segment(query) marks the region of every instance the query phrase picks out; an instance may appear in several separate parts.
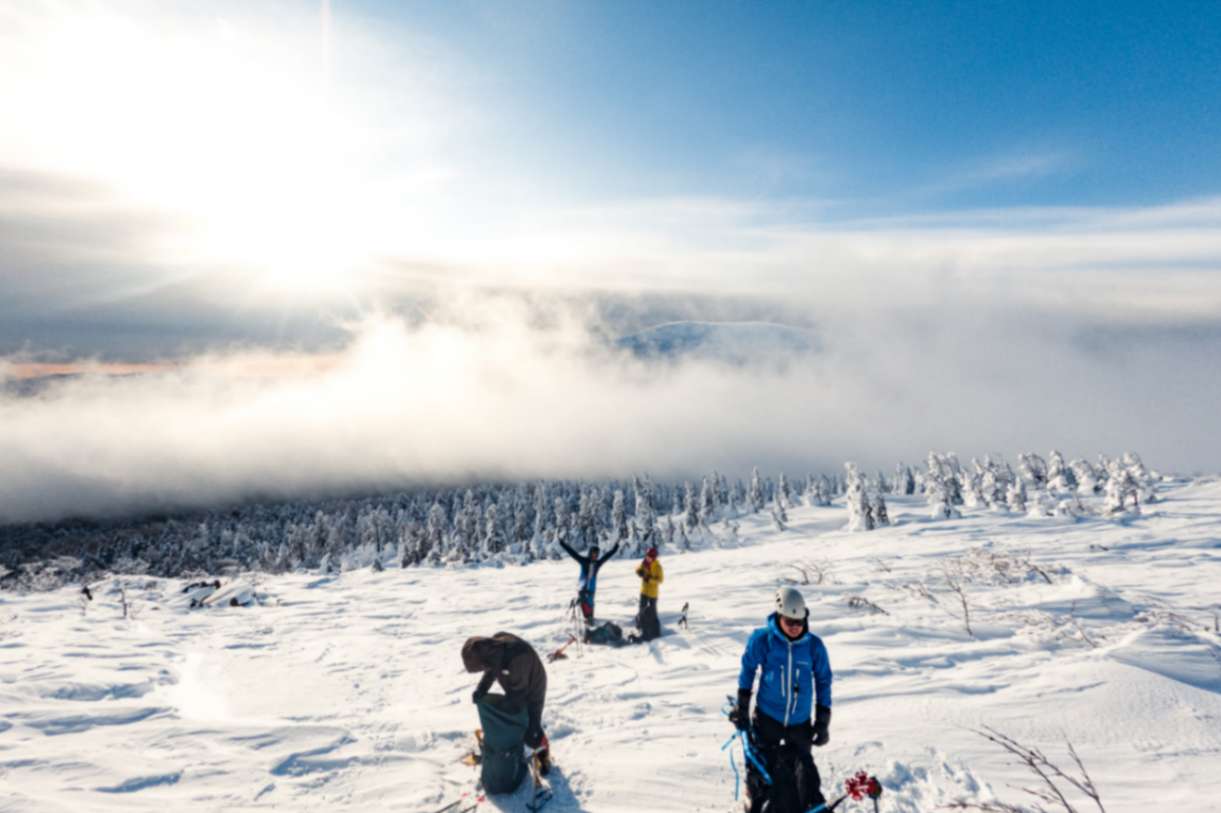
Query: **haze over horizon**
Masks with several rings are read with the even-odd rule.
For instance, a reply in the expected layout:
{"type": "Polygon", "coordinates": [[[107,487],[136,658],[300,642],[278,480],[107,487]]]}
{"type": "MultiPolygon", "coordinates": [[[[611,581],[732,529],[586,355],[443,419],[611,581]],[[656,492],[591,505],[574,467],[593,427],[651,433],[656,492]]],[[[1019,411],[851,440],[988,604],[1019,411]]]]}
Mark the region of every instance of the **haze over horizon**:
{"type": "Polygon", "coordinates": [[[34,369],[140,373],[67,379],[26,398],[0,386],[0,521],[154,504],[468,476],[602,476],[767,466],[916,463],[930,448],[976,454],[1059,448],[1074,456],[1136,449],[1157,469],[1221,470],[1221,157],[1212,141],[1220,115],[1221,9],[1216,4],[930,5],[909,10],[882,3],[672,4],[292,2],[171,7],[156,2],[16,2],[0,10],[0,100],[8,113],[0,138],[0,384],[34,369]],[[607,339],[677,320],[774,323],[810,330],[818,346],[807,355],[763,348],[756,366],[681,357],[661,365],[607,351],[607,339]]]}

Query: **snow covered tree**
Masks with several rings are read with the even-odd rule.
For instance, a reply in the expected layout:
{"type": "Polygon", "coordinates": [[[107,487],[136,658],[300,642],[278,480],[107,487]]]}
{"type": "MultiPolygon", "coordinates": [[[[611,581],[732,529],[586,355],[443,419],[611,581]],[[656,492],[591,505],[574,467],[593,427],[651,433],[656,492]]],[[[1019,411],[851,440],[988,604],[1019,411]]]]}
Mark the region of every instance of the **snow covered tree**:
{"type": "Polygon", "coordinates": [[[974,507],[986,506],[987,502],[982,489],[983,466],[977,459],[971,458],[971,472],[964,472],[963,483],[963,489],[966,506],[974,507]]]}
{"type": "Polygon", "coordinates": [[[1079,458],[1072,461],[1070,465],[1078,485],[1078,491],[1085,496],[1100,494],[1106,477],[1105,471],[1101,472],[1095,469],[1093,465],[1084,459],[1079,458]]]}
{"type": "Polygon", "coordinates": [[[823,507],[830,506],[832,502],[832,486],[831,482],[826,475],[819,475],[813,486],[812,504],[823,507]]]}
{"type": "Polygon", "coordinates": [[[949,464],[939,455],[934,452],[929,452],[925,477],[925,492],[930,508],[930,515],[934,518],[955,518],[960,516],[955,498],[958,494],[958,479],[949,464]]]}
{"type": "Polygon", "coordinates": [[[1007,503],[1007,492],[1004,473],[986,456],[981,477],[980,489],[984,500],[987,505],[994,508],[1005,508],[1007,503]]]}
{"type": "Polygon", "coordinates": [[[888,526],[891,524],[888,516],[887,506],[883,495],[880,491],[874,498],[872,506],[874,519],[877,526],[888,526]]]}
{"type": "Polygon", "coordinates": [[[705,476],[702,482],[699,503],[700,520],[705,524],[710,524],[716,520],[718,512],[716,489],[709,477],[705,476]]]}
{"type": "Polygon", "coordinates": [[[1064,494],[1075,493],[1078,485],[1075,475],[1071,468],[1065,464],[1064,458],[1058,450],[1052,450],[1049,456],[1047,475],[1047,482],[1048,490],[1054,494],[1064,494]]]}
{"type": "Polygon", "coordinates": [[[873,507],[866,491],[864,482],[854,463],[845,463],[847,489],[846,502],[849,514],[848,531],[872,531],[875,527],[875,518],[873,514],[873,507]]]}
{"type": "Polygon", "coordinates": [[[683,503],[684,525],[689,532],[700,525],[699,506],[692,485],[689,481],[684,482],[683,503]]]}
{"type": "Polygon", "coordinates": [[[1009,486],[1007,494],[1007,506],[1009,510],[1016,513],[1025,514],[1027,510],[1027,495],[1025,483],[1019,479],[1015,479],[1009,486]]]}
{"type": "Polygon", "coordinates": [[[1135,485],[1139,501],[1146,504],[1157,501],[1154,475],[1148,470],[1138,454],[1132,451],[1127,451],[1122,456],[1121,463],[1127,471],[1135,485]]]}
{"type": "Polygon", "coordinates": [[[773,502],[773,512],[780,522],[786,526],[789,521],[785,504],[781,491],[777,489],[774,495],[773,502]]]}
{"type": "Polygon", "coordinates": [[[676,529],[672,517],[666,514],[664,524],[662,527],[662,537],[664,544],[668,547],[672,547],[675,543],[676,529]]]}
{"type": "Polygon", "coordinates": [[[1119,460],[1109,460],[1108,465],[1108,478],[1105,494],[1105,510],[1110,514],[1128,513],[1139,515],[1140,510],[1138,485],[1129,468],[1119,460]]]}
{"type": "Polygon", "coordinates": [[[612,538],[617,542],[622,542],[627,536],[627,531],[626,512],[624,498],[624,492],[620,489],[616,489],[613,494],[613,499],[611,511],[611,528],[612,538]]]}
{"type": "Polygon", "coordinates": [[[632,555],[640,554],[641,548],[654,545],[657,533],[656,518],[652,503],[652,484],[647,475],[642,479],[633,479],[635,519],[634,523],[637,533],[637,550],[630,551],[632,555]]]}
{"type": "Polygon", "coordinates": [[[894,493],[909,496],[915,494],[915,482],[911,468],[900,462],[896,465],[896,472],[894,493]]]}
{"type": "Polygon", "coordinates": [[[762,510],[765,504],[765,498],[763,485],[758,468],[754,467],[752,470],[752,474],[748,492],[748,503],[753,514],[762,510]]]}
{"type": "Polygon", "coordinates": [[[504,544],[497,520],[497,506],[490,503],[484,511],[483,522],[483,530],[480,548],[481,558],[486,561],[494,557],[503,550],[504,544]]]}
{"type": "Polygon", "coordinates": [[[1037,489],[1043,489],[1047,482],[1047,465],[1039,455],[1032,453],[1019,453],[1018,458],[1019,464],[1018,475],[1031,486],[1037,489]]]}

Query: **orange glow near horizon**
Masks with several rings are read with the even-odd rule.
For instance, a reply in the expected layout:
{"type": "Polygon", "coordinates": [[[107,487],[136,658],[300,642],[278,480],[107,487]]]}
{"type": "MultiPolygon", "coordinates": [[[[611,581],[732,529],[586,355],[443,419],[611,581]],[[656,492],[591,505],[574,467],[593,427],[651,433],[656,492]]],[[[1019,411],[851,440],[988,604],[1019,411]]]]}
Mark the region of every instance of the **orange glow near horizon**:
{"type": "Polygon", "coordinates": [[[44,362],[12,362],[7,370],[9,377],[19,380],[37,379],[53,376],[77,376],[81,375],[114,376],[153,374],[188,368],[194,369],[223,367],[240,377],[261,378],[292,377],[327,372],[340,363],[338,354],[325,353],[314,355],[286,355],[261,358],[243,358],[231,361],[221,358],[213,360],[193,360],[188,364],[170,361],[154,362],[110,362],[88,361],[44,362]]]}

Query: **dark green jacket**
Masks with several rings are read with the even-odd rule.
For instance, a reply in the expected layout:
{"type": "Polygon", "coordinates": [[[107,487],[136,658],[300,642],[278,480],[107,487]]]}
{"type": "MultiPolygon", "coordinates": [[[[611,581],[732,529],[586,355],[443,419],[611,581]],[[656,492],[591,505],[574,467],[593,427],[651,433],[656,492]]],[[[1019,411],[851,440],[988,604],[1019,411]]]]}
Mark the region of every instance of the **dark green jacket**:
{"type": "Polygon", "coordinates": [[[536,651],[527,642],[507,632],[499,632],[491,637],[474,636],[466,641],[462,650],[463,663],[468,672],[484,672],[476,691],[480,694],[486,693],[496,681],[505,693],[509,707],[526,708],[531,731],[541,730],[541,718],[545,701],[547,678],[544,666],[536,651]]]}

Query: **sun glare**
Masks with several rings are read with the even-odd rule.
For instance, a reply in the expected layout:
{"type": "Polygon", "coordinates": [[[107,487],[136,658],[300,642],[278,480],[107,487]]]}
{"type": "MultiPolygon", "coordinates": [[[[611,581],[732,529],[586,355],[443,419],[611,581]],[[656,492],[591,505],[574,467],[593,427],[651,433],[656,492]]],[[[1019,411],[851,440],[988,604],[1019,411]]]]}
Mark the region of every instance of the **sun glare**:
{"type": "Polygon", "coordinates": [[[116,17],[76,17],[56,21],[26,53],[42,75],[25,79],[23,86],[40,88],[44,101],[29,100],[39,120],[27,123],[24,149],[40,158],[41,169],[93,179],[116,191],[131,206],[163,213],[179,226],[154,246],[160,263],[221,269],[249,280],[252,294],[305,297],[354,292],[374,241],[365,228],[376,220],[362,207],[360,154],[365,133],[359,118],[330,84],[324,26],[293,32],[261,32],[215,20],[198,20],[193,26],[136,24],[116,17]]]}

